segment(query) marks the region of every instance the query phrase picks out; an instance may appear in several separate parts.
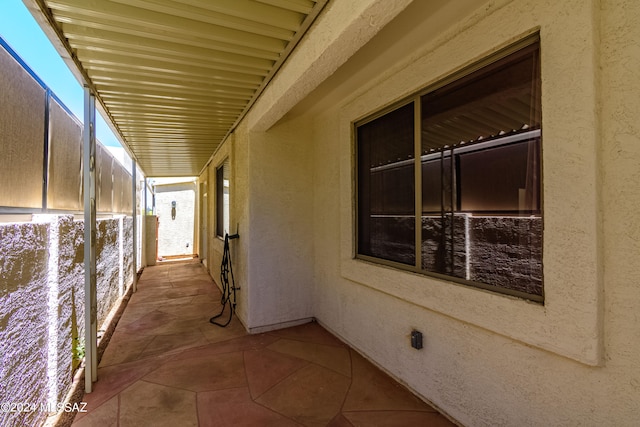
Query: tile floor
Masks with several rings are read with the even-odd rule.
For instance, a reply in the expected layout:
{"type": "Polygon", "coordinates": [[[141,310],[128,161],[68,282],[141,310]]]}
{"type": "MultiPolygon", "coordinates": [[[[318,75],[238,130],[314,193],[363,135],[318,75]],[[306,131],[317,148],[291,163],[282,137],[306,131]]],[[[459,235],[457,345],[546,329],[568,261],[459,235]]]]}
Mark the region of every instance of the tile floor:
{"type": "Polygon", "coordinates": [[[220,310],[220,293],[199,262],[166,263],[145,269],[138,286],[120,320],[99,365],[98,380],[92,393],[85,395],[88,412],[77,414],[73,426],[93,426],[328,426],[337,427],[360,426],[452,426],[450,421],[402,387],[316,323],[255,335],[248,335],[235,317],[225,329],[211,324],[207,320],[220,310]]]}

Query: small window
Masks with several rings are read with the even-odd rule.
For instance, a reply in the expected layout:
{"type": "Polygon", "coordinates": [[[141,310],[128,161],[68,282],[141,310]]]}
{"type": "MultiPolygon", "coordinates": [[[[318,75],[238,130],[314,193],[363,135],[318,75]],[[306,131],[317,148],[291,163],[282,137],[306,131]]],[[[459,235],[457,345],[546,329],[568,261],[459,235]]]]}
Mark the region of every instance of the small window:
{"type": "Polygon", "coordinates": [[[227,232],[229,234],[229,190],[230,186],[229,179],[229,162],[227,158],[221,166],[216,169],[216,235],[223,238],[227,232]]]}
{"type": "Polygon", "coordinates": [[[542,301],[541,113],[539,45],[537,37],[521,45],[517,51],[486,61],[486,65],[415,97],[409,102],[387,113],[356,125],[357,151],[357,253],[359,257],[376,259],[416,271],[472,285],[542,301]]]}

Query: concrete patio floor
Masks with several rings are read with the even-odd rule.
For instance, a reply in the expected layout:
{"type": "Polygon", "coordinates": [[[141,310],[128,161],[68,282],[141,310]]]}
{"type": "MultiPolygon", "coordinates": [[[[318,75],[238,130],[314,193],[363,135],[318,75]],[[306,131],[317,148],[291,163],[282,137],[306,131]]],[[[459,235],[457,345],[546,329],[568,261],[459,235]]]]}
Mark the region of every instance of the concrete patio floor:
{"type": "Polygon", "coordinates": [[[133,294],[116,328],[99,365],[98,379],[93,392],[84,396],[88,412],[76,414],[74,426],[324,426],[450,426],[454,424],[389,377],[316,323],[308,324],[256,335],[248,335],[235,316],[226,329],[213,325],[207,319],[220,311],[220,293],[201,264],[195,260],[188,262],[174,262],[146,268],[139,281],[137,293],[133,294]]]}

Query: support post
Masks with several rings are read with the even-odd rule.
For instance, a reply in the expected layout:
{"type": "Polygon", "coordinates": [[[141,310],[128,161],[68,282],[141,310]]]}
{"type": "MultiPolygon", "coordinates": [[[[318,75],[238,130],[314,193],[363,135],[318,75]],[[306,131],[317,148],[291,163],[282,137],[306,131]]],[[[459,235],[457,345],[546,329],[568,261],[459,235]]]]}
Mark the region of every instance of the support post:
{"type": "Polygon", "coordinates": [[[146,176],[144,179],[143,193],[143,197],[144,203],[143,201],[144,206],[144,210],[143,208],[144,214],[142,215],[146,216],[147,215],[148,197],[148,190],[147,192],[148,186],[148,180],[146,176]]]}
{"type": "Polygon", "coordinates": [[[141,223],[141,235],[142,235],[140,248],[141,254],[141,267],[147,267],[147,250],[148,250],[146,242],[147,230],[147,222],[146,217],[148,213],[147,211],[148,207],[148,179],[145,175],[143,185],[143,192],[141,196],[143,205],[141,223]]]}
{"type": "Polygon", "coordinates": [[[134,158],[132,158],[132,205],[133,207],[132,212],[133,222],[132,220],[133,248],[133,260],[132,264],[133,272],[133,292],[137,292],[137,241],[137,195],[137,185],[136,162],[134,158]]]}
{"type": "Polygon", "coordinates": [[[84,200],[84,237],[85,301],[85,393],[92,393],[92,383],[97,380],[97,307],[96,284],[96,151],[95,128],[95,97],[90,88],[85,85],[84,92],[83,168],[84,200]]]}

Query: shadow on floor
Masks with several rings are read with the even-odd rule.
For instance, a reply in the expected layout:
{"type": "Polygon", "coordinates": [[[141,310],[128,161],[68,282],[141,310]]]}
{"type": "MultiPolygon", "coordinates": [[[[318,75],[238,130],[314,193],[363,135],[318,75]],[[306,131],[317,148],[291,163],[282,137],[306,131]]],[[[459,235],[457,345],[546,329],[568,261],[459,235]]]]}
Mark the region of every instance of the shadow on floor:
{"type": "Polygon", "coordinates": [[[262,334],[248,335],[235,316],[226,329],[210,324],[208,319],[220,311],[220,293],[201,264],[192,261],[147,267],[139,280],[138,292],[133,295],[118,324],[100,363],[97,382],[93,392],[84,396],[88,412],[77,414],[73,425],[78,427],[91,426],[329,426],[336,427],[359,426],[447,426],[454,425],[316,323],[312,323],[262,334]]]}

